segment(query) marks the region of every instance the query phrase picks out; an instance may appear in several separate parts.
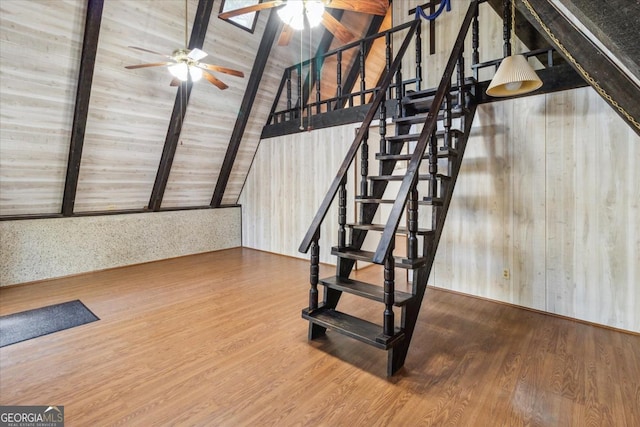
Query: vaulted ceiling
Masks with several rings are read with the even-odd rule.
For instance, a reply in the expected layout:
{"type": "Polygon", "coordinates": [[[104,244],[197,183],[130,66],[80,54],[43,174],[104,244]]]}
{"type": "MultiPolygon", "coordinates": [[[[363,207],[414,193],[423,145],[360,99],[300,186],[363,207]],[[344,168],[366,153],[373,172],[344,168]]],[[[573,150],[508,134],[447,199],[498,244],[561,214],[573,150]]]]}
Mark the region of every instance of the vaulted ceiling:
{"type": "MultiPolygon", "coordinates": [[[[195,34],[203,21],[197,10],[209,3],[211,14],[201,48],[210,55],[202,61],[243,71],[246,78],[217,74],[230,88],[222,91],[204,80],[193,85],[189,98],[187,90],[169,86],[172,76],[163,68],[124,69],[126,65],[159,61],[157,56],[127,47],[132,45],[167,54],[184,45],[185,2],[181,0],[88,0],[5,0],[0,3],[0,123],[0,216],[7,217],[26,215],[49,216],[89,213],[203,207],[211,204],[237,120],[248,112],[241,111],[256,59],[261,55],[268,56],[245,128],[237,142],[237,152],[219,201],[222,206],[236,203],[255,152],[284,68],[314,55],[325,31],[321,28],[296,34],[288,46],[260,46],[270,13],[266,10],[258,14],[255,31],[251,33],[218,18],[222,0],[188,0],[188,31],[195,34]],[[161,160],[170,140],[175,141],[175,152],[169,165],[161,160]],[[167,185],[161,192],[154,190],[163,174],[167,185]],[[87,58],[95,60],[93,72],[87,71],[87,58]],[[90,49],[93,30],[95,53],[90,49]]],[[[372,15],[346,11],[337,17],[359,37],[368,31],[372,15]]]]}

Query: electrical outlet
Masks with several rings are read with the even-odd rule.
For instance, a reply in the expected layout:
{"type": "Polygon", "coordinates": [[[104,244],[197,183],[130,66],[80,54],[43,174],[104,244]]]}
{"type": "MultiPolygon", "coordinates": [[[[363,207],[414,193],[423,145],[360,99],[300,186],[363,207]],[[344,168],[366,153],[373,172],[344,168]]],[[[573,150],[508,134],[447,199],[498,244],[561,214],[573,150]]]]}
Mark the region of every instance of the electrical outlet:
{"type": "Polygon", "coordinates": [[[506,280],[510,279],[510,270],[508,269],[503,269],[503,279],[507,279],[506,280]]]}

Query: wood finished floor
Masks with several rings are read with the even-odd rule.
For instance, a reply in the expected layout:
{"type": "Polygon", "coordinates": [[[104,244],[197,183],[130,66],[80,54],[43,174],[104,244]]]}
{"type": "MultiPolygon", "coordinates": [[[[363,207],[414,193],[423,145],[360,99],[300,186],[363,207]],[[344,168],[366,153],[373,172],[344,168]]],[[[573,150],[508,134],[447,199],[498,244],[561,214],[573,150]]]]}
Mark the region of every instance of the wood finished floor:
{"type": "MultiPolygon", "coordinates": [[[[435,289],[428,289],[405,368],[394,378],[385,378],[386,353],[331,332],[319,342],[306,342],[307,324],[299,315],[307,299],[308,262],[247,249],[232,249],[34,284],[0,289],[0,315],[76,299],[83,301],[102,320],[0,349],[0,405],[65,405],[66,426],[157,426],[180,425],[223,426],[430,426],[640,426],[640,336],[600,328],[435,289]]],[[[381,318],[381,306],[357,305],[358,299],[345,296],[340,304],[373,319],[381,318]]],[[[374,267],[358,272],[361,279],[376,273],[374,267]]],[[[329,276],[333,269],[323,266],[322,273],[329,276]]]]}

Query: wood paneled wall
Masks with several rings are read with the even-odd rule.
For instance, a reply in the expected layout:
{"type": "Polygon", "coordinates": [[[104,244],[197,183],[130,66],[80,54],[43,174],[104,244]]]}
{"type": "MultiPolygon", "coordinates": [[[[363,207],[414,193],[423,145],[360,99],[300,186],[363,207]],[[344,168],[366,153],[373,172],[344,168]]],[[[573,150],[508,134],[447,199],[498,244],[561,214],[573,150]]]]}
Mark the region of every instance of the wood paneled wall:
{"type": "MultiPolygon", "coordinates": [[[[590,87],[554,94],[535,96],[481,106],[478,111],[430,281],[432,285],[624,329],[640,332],[640,317],[636,313],[640,303],[638,259],[640,255],[640,177],[640,140],[590,87]]],[[[243,245],[298,257],[297,248],[353,136],[353,128],[343,127],[262,141],[240,201],[243,205],[243,245]]],[[[484,5],[480,21],[486,38],[497,37],[492,49],[490,40],[483,39],[482,60],[492,59],[488,51],[499,57],[502,51],[501,24],[496,14],[484,5]]],[[[327,250],[336,240],[335,214],[330,213],[325,227],[321,244],[321,261],[335,263],[327,250]]],[[[438,24],[438,56],[447,56],[440,49],[454,35],[446,34],[444,21],[438,24]]],[[[464,13],[467,4],[454,2],[452,12],[443,16],[452,20],[464,13]]],[[[431,82],[440,80],[430,64],[440,60],[430,60],[427,73],[431,82]]],[[[394,7],[412,7],[411,2],[394,2],[394,7]]],[[[394,9],[394,16],[406,16],[402,12],[394,9]]]]}
{"type": "MultiPolygon", "coordinates": [[[[355,125],[346,125],[262,140],[239,201],[243,209],[243,246],[296,257],[309,257],[298,252],[298,247],[312,220],[344,157],[355,136],[355,125]]],[[[337,234],[337,201],[330,210],[321,230],[321,262],[336,263],[330,253],[331,246],[336,244],[337,234]]],[[[348,199],[353,200],[352,185],[348,185],[348,199]]]]}

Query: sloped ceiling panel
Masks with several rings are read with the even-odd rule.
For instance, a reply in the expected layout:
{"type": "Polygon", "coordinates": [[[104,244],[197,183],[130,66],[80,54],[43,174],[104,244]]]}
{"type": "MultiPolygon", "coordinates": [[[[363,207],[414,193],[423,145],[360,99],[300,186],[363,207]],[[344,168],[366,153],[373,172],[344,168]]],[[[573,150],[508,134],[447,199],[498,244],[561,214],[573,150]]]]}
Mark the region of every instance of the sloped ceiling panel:
{"type": "Polygon", "coordinates": [[[210,21],[203,49],[210,55],[202,61],[243,71],[246,78],[242,78],[221,74],[215,75],[230,87],[223,92],[205,81],[198,82],[193,88],[189,104],[163,200],[162,207],[184,207],[209,205],[239,111],[269,12],[259,13],[256,28],[253,34],[216,17],[220,4],[216,2],[210,21]]]}
{"type": "MultiPolygon", "coordinates": [[[[126,46],[133,45],[170,55],[174,49],[184,47],[184,2],[179,0],[165,0],[161,2],[146,0],[111,0],[105,2],[95,68],[87,125],[76,198],[76,212],[130,209],[142,209],[147,205],[158,167],[177,89],[169,86],[171,75],[162,67],[133,70],[124,69],[125,65],[163,61],[162,57],[133,50],[126,46]]],[[[198,2],[189,0],[189,22],[192,22],[198,2]]]]}
{"type": "Polygon", "coordinates": [[[0,215],[59,213],[61,208],[70,138],[86,10],[85,2],[56,0],[45,1],[5,0],[0,3],[0,38],[2,45],[0,52],[0,153],[0,215]]]}

